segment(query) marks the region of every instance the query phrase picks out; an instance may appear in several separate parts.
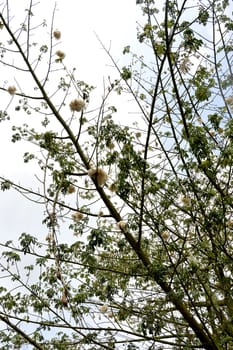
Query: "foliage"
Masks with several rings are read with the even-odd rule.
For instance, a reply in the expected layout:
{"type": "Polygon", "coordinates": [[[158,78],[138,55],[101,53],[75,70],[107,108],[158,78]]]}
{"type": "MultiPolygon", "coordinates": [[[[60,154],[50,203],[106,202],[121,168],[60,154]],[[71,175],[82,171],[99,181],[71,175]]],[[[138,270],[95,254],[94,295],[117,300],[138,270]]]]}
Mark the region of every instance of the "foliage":
{"type": "Polygon", "coordinates": [[[0,340],[2,349],[22,348],[27,345],[32,349],[176,349],[229,350],[233,348],[233,214],[232,168],[233,150],[232,32],[233,22],[229,15],[232,5],[227,0],[199,1],[181,0],[165,1],[143,0],[136,2],[143,14],[137,37],[145,56],[132,52],[129,44],[123,50],[124,64],[120,67],[109,50],[102,46],[118,74],[118,79],[106,83],[103,99],[98,106],[92,100],[93,86],[77,79],[75,69],[71,71],[65,65],[66,55],[60,48],[61,31],[53,29],[54,13],[51,17],[51,32],[48,37],[39,34],[49,30],[45,22],[38,26],[33,3],[29,2],[26,20],[16,29],[13,16],[9,15],[10,1],[3,1],[0,17],[1,39],[1,65],[12,73],[17,84],[0,83],[2,96],[10,96],[10,103],[0,111],[0,122],[12,124],[11,141],[17,146],[18,142],[28,145],[23,157],[24,163],[33,163],[37,171],[38,184],[34,189],[28,184],[17,184],[5,174],[1,178],[1,196],[14,189],[34,202],[44,205],[44,237],[25,232],[19,234],[18,240],[2,241],[0,268],[4,284],[0,289],[0,340]],[[118,106],[111,101],[120,101],[125,95],[134,101],[121,117],[118,113],[118,106]],[[17,115],[23,116],[23,123],[17,126],[17,115]],[[33,35],[38,33],[38,42],[34,42],[33,35]]]}

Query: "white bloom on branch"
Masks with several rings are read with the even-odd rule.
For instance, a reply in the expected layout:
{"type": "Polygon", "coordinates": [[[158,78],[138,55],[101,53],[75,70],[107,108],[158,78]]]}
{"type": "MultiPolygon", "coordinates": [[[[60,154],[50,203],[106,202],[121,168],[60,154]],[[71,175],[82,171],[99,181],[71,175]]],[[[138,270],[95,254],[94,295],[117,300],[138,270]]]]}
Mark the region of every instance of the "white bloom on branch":
{"type": "Polygon", "coordinates": [[[106,304],[102,304],[104,305],[99,306],[99,310],[101,313],[105,313],[108,309],[108,306],[106,304]]]}
{"type": "Polygon", "coordinates": [[[170,233],[168,231],[164,231],[165,232],[162,232],[161,236],[166,242],[170,237],[170,233]]]}
{"type": "Polygon", "coordinates": [[[117,223],[118,227],[122,230],[125,230],[127,227],[127,223],[124,221],[122,220],[117,223]]]}
{"type": "Polygon", "coordinates": [[[59,30],[55,30],[53,33],[54,38],[58,40],[61,38],[61,32],[59,30]]]}
{"type": "Polygon", "coordinates": [[[190,197],[185,195],[186,196],[182,196],[181,199],[182,204],[186,205],[187,206],[191,205],[191,198],[190,197]]]}
{"type": "Polygon", "coordinates": [[[74,193],[75,191],[76,190],[74,185],[70,184],[67,189],[67,193],[70,194],[74,193]]]}
{"type": "Polygon", "coordinates": [[[101,187],[106,183],[108,175],[107,174],[103,169],[99,168],[91,168],[88,170],[88,174],[91,178],[95,178],[96,181],[99,187],[100,185],[101,187]]]}
{"type": "Polygon", "coordinates": [[[71,101],[69,106],[70,106],[71,111],[74,111],[79,112],[83,110],[85,106],[85,104],[84,100],[80,99],[75,99],[71,101]]]}
{"type": "Polygon", "coordinates": [[[72,214],[72,218],[74,221],[78,221],[82,220],[84,216],[83,213],[79,212],[76,212],[72,214]]]}
{"type": "Polygon", "coordinates": [[[10,95],[14,95],[15,94],[17,89],[16,88],[15,86],[9,86],[7,90],[10,95]]]}
{"type": "Polygon", "coordinates": [[[56,54],[58,57],[58,61],[60,61],[64,59],[65,57],[65,53],[63,51],[59,50],[55,52],[57,53],[56,54]]]}

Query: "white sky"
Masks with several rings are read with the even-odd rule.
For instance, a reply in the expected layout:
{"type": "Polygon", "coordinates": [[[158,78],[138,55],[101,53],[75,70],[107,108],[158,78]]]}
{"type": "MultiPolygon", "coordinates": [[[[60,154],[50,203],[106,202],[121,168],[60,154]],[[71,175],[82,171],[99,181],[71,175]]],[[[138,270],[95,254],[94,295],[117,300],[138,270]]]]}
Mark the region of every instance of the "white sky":
{"type": "Polygon", "coordinates": [[[100,79],[100,84],[104,74],[108,60],[100,45],[96,39],[94,31],[108,48],[111,42],[112,53],[116,59],[121,58],[123,47],[129,44],[136,43],[136,19],[139,12],[138,8],[135,4],[137,0],[102,0],[98,1],[94,0],[85,1],[81,0],[61,0],[56,2],[58,10],[56,14],[55,27],[61,29],[62,33],[62,45],[67,53],[67,62],[71,62],[71,68],[74,64],[81,76],[86,80],[93,80],[100,79]]]}

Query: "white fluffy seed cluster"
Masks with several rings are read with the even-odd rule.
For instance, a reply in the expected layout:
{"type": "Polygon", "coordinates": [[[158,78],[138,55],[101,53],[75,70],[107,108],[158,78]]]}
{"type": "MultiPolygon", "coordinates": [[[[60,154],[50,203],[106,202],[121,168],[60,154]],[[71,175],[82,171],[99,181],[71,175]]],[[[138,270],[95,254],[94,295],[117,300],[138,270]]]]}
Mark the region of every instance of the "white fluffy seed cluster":
{"type": "Polygon", "coordinates": [[[7,89],[7,90],[10,95],[14,95],[15,94],[17,89],[16,88],[15,86],[9,86],[7,89]]]}
{"type": "Polygon", "coordinates": [[[125,230],[127,227],[127,223],[124,221],[122,220],[118,222],[117,225],[121,230],[125,230]]]}
{"type": "Polygon", "coordinates": [[[102,187],[106,183],[108,176],[106,172],[103,169],[99,168],[90,168],[88,171],[88,175],[93,178],[95,178],[96,182],[97,182],[98,186],[102,187]]]}
{"type": "Polygon", "coordinates": [[[75,99],[71,101],[69,105],[71,110],[71,111],[75,112],[79,112],[83,110],[85,107],[85,101],[81,99],[75,99]]]}
{"type": "Polygon", "coordinates": [[[67,194],[71,194],[75,192],[76,188],[75,190],[75,186],[74,186],[71,184],[70,184],[67,189],[67,194]]]}
{"type": "Polygon", "coordinates": [[[107,312],[108,308],[109,307],[105,304],[104,304],[100,306],[99,305],[99,310],[102,314],[103,313],[107,312]]]}
{"type": "Polygon", "coordinates": [[[161,235],[164,240],[167,241],[170,237],[170,233],[167,231],[163,231],[161,235]]]}
{"type": "Polygon", "coordinates": [[[58,60],[61,61],[65,58],[65,53],[63,51],[59,50],[58,51],[57,50],[55,54],[58,56],[58,60]]]}
{"type": "Polygon", "coordinates": [[[54,38],[57,40],[59,40],[61,37],[61,32],[59,30],[55,30],[53,33],[54,38]]]}
{"type": "Polygon", "coordinates": [[[79,212],[76,212],[72,214],[72,218],[74,221],[78,221],[82,220],[84,216],[83,213],[79,212]]]}

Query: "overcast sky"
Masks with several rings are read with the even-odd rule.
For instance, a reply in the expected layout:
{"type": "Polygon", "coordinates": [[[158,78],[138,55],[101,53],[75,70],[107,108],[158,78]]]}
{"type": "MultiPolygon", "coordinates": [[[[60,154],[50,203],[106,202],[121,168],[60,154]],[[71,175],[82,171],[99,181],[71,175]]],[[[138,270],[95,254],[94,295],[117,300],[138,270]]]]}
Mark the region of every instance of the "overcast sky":
{"type": "Polygon", "coordinates": [[[55,21],[55,27],[59,28],[62,32],[62,45],[67,53],[67,63],[70,63],[70,66],[75,65],[82,78],[89,81],[101,82],[109,62],[99,43],[96,39],[95,32],[104,44],[109,47],[111,43],[111,51],[117,60],[122,56],[123,47],[129,44],[136,45],[136,23],[139,12],[139,8],[135,5],[137,0],[85,0],[87,1],[79,0],[57,0],[57,10],[55,21]]]}

